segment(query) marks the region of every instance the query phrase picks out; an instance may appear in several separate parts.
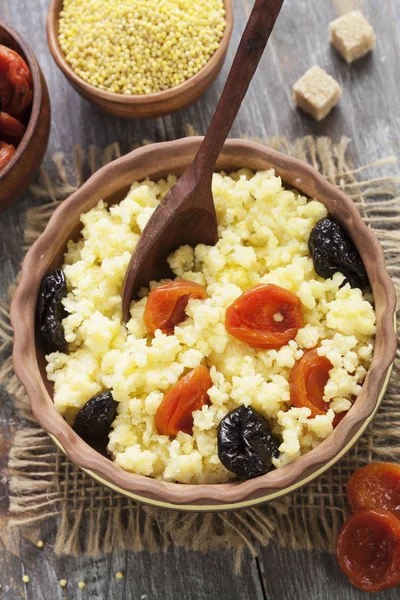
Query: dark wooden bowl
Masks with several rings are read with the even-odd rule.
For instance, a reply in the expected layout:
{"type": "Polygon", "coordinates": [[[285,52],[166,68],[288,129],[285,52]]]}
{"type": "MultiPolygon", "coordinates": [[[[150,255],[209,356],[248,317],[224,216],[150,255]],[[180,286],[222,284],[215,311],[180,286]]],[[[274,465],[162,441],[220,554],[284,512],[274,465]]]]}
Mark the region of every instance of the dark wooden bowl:
{"type": "Polygon", "coordinates": [[[323,178],[318,172],[306,163],[286,156],[254,142],[239,140],[227,140],[217,164],[217,170],[231,171],[244,167],[260,170],[274,168],[287,184],[324,203],[333,217],[342,225],[357,247],[366,267],[374,295],[377,324],[374,356],[360,394],[349,412],[329,436],[318,447],[286,466],[249,481],[204,485],[188,485],[164,482],[127,472],[117,465],[99,454],[82,440],[58,413],[52,399],[52,386],[46,379],[44,354],[39,342],[35,338],[35,314],[38,291],[42,277],[51,270],[62,265],[64,253],[69,239],[78,237],[81,229],[80,215],[95,206],[100,199],[114,203],[123,199],[133,181],[148,177],[155,180],[170,173],[180,175],[192,160],[202,139],[198,137],[145,146],[121,158],[102,168],[56,210],[44,232],[29,251],[23,265],[20,284],[12,304],[11,319],[15,334],[13,359],[15,372],[27,391],[35,418],[73,462],[104,484],[130,497],[153,505],[190,511],[227,510],[254,505],[275,499],[298,489],[327,470],[348,451],[368,426],[377,410],[389,377],[396,350],[396,336],[394,326],[396,299],[394,287],[386,269],[382,248],[372,231],[363,223],[357,208],[350,198],[323,178]]]}
{"type": "Polygon", "coordinates": [[[63,6],[63,0],[50,0],[47,21],[47,35],[50,51],[55,61],[70,83],[78,92],[82,96],[95,104],[104,111],[120,117],[141,119],[152,118],[172,113],[190,104],[201,96],[216,78],[220,71],[224,62],[233,26],[233,17],[232,0],[224,0],[226,15],[226,27],[218,48],[205,66],[196,74],[188,80],[177,86],[164,91],[149,94],[128,96],[101,90],[87,83],[75,73],[67,61],[58,41],[58,27],[59,15],[63,6]]]}
{"type": "Polygon", "coordinates": [[[8,46],[22,56],[31,70],[33,82],[33,100],[29,120],[25,134],[18,146],[14,155],[4,168],[0,170],[0,212],[8,207],[29,185],[39,168],[47,147],[50,129],[50,102],[46,83],[41,70],[31,49],[23,38],[12,29],[4,20],[0,19],[0,44],[8,46]]]}

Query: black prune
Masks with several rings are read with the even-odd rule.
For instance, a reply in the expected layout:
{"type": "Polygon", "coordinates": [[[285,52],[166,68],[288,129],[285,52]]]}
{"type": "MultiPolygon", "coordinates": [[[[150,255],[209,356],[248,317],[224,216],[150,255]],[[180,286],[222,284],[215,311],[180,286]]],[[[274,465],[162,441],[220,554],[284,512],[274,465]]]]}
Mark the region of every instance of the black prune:
{"type": "Polygon", "coordinates": [[[310,253],[313,259],[315,271],[322,277],[329,278],[339,271],[346,277],[345,281],[343,285],[348,282],[351,287],[356,287],[362,289],[366,288],[369,284],[368,277],[363,263],[357,250],[337,223],[329,218],[325,218],[316,223],[312,230],[309,238],[308,245],[310,253]]]}
{"type": "Polygon", "coordinates": [[[218,428],[218,455],[221,462],[226,468],[240,477],[250,479],[266,473],[272,469],[272,457],[279,457],[279,443],[272,434],[268,421],[251,407],[241,406],[226,415],[221,421],[218,428]]]}
{"type": "Polygon", "coordinates": [[[54,351],[64,352],[66,347],[66,341],[64,335],[64,330],[61,322],[64,315],[64,310],[61,301],[67,291],[65,275],[61,269],[57,269],[44,278],[41,284],[38,301],[37,312],[40,335],[47,353],[56,352],[54,351]]]}
{"type": "Polygon", "coordinates": [[[110,390],[96,395],[89,400],[82,408],[77,415],[75,421],[73,428],[78,435],[87,441],[96,438],[100,438],[107,435],[116,416],[118,403],[114,399],[110,390]]]}

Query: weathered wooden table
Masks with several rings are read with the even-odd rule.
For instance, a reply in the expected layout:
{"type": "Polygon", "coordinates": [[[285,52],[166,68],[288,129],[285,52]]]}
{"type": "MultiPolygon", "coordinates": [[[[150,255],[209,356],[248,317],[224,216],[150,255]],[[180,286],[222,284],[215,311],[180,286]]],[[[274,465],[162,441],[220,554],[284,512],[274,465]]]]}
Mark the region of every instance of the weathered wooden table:
{"type": "MultiPolygon", "coordinates": [[[[331,136],[336,142],[344,134],[352,139],[350,150],[357,166],[390,154],[400,155],[400,103],[398,89],[400,78],[400,0],[286,0],[275,31],[230,136],[264,137],[285,134],[290,140],[307,134],[331,136]],[[343,86],[343,96],[337,109],[320,124],[294,109],[291,98],[291,84],[312,64],[318,64],[334,75],[343,86]],[[328,40],[328,24],[339,12],[354,7],[361,8],[373,24],[377,35],[377,47],[373,54],[348,67],[330,46],[328,40]]],[[[255,600],[360,600],[374,597],[352,587],[338,569],[335,557],[323,554],[290,551],[273,546],[265,548],[257,561],[246,555],[241,576],[233,575],[233,560],[226,554],[211,552],[205,556],[176,549],[164,554],[121,552],[96,558],[55,558],[51,548],[52,532],[48,531],[44,550],[40,550],[31,542],[23,539],[17,553],[0,552],[0,597],[7,599],[55,600],[63,598],[158,600],[255,600]],[[70,581],[64,591],[58,583],[63,577],[70,581]],[[117,581],[113,575],[120,570],[125,573],[124,579],[117,581]],[[30,583],[22,583],[22,572],[29,572],[30,583]],[[87,582],[83,591],[76,587],[79,580],[87,582]]],[[[45,23],[48,0],[0,0],[0,16],[8,20],[30,43],[44,71],[49,87],[52,104],[52,126],[49,146],[44,166],[50,168],[52,155],[56,152],[64,152],[67,165],[72,163],[74,144],[104,146],[118,140],[123,152],[145,138],[156,141],[178,138],[185,134],[185,123],[191,123],[201,134],[205,131],[217,101],[252,2],[248,0],[234,0],[235,26],[227,62],[216,83],[198,102],[174,115],[147,121],[126,121],[103,114],[76,94],[53,63],[46,44],[45,23]]],[[[24,217],[26,209],[39,201],[28,193],[14,207],[0,217],[0,298],[5,298],[7,288],[17,274],[22,256],[24,217]]],[[[0,468],[4,462],[15,424],[12,404],[0,395],[0,468]]],[[[0,480],[0,531],[5,522],[4,511],[7,502],[5,482],[0,480]]],[[[399,599],[398,589],[382,593],[379,597],[385,600],[399,599]]]]}

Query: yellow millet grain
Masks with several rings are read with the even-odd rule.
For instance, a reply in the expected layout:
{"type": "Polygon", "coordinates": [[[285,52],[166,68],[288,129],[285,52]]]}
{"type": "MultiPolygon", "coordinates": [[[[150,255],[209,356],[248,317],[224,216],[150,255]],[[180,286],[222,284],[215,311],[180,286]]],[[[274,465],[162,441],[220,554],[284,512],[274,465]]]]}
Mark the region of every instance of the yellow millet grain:
{"type": "Polygon", "coordinates": [[[59,42],[67,60],[77,75],[90,84],[100,89],[128,95],[154,93],[174,87],[193,76],[207,63],[218,47],[226,25],[223,0],[65,0],[59,21],[59,42]]]}

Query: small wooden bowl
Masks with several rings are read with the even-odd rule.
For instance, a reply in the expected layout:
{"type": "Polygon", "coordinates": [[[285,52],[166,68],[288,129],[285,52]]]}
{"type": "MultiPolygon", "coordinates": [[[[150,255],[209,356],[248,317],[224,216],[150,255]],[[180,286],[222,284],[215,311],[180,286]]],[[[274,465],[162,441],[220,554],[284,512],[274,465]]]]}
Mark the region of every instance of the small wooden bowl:
{"type": "Polygon", "coordinates": [[[172,113],[192,103],[204,93],[216,78],[220,71],[224,62],[233,26],[233,17],[232,0],[224,0],[226,15],[226,27],[218,48],[205,66],[196,74],[188,80],[177,86],[164,91],[149,94],[128,96],[101,90],[87,83],[75,73],[67,61],[59,43],[58,34],[58,26],[59,16],[63,6],[63,0],[51,0],[49,7],[47,19],[47,35],[50,51],[55,61],[73,87],[86,99],[92,102],[105,111],[119,117],[140,119],[153,118],[172,113]]]}
{"type": "Polygon", "coordinates": [[[11,48],[23,57],[31,71],[33,82],[33,101],[29,120],[25,134],[18,146],[14,155],[5,167],[0,170],[0,212],[8,207],[29,185],[40,166],[47,147],[50,129],[50,102],[46,83],[41,70],[31,49],[23,38],[12,29],[4,20],[0,19],[0,44],[11,48]]]}
{"type": "Polygon", "coordinates": [[[244,167],[260,170],[274,168],[287,184],[297,188],[303,193],[324,203],[330,213],[344,228],[352,238],[360,253],[366,267],[374,295],[377,324],[374,356],[361,392],[350,411],[327,439],[314,449],[291,464],[249,481],[204,485],[187,485],[164,482],[127,472],[98,453],[83,441],[57,412],[52,399],[52,386],[46,379],[44,354],[39,341],[35,336],[35,310],[41,279],[51,270],[63,264],[63,257],[69,239],[77,239],[81,230],[80,215],[94,207],[100,199],[113,203],[122,201],[133,181],[148,177],[155,180],[170,173],[179,175],[192,160],[202,139],[198,137],[145,146],[102,168],[56,210],[45,231],[29,251],[23,265],[20,284],[12,304],[11,319],[15,334],[13,359],[15,372],[27,391],[35,418],[74,463],[104,484],[134,499],[153,505],[190,511],[227,510],[254,505],[273,500],[298,489],[328,469],[347,452],[365,430],[377,410],[389,377],[396,350],[396,339],[394,324],[396,297],[394,287],[386,270],[383,251],[376,237],[362,221],[356,206],[344,193],[329,183],[314,169],[306,163],[286,156],[254,142],[228,139],[218,160],[217,169],[229,172],[244,167]]]}

